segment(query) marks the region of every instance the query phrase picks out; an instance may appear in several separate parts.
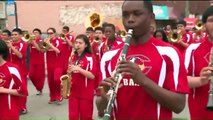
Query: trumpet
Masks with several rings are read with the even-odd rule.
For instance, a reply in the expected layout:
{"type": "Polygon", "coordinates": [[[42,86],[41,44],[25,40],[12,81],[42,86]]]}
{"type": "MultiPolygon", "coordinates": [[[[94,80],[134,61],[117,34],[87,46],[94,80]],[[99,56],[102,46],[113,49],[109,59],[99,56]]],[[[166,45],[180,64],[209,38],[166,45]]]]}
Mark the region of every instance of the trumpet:
{"type": "Polygon", "coordinates": [[[195,26],[196,30],[202,30],[203,26],[203,22],[201,20],[197,20],[195,23],[195,26]]]}
{"type": "MultiPolygon", "coordinates": [[[[207,110],[211,110],[212,112],[213,108],[213,71],[212,71],[210,79],[210,84],[209,93],[208,100],[206,108],[207,110]]],[[[213,48],[212,46],[210,53],[210,55],[209,66],[213,67],[213,48]]]]}
{"type": "Polygon", "coordinates": [[[26,33],[25,35],[24,33],[24,41],[27,42],[31,40],[35,40],[36,35],[35,37],[35,35],[26,33]]]}
{"type": "MultiPolygon", "coordinates": [[[[116,70],[115,74],[115,78],[117,82],[115,86],[111,87],[109,91],[108,92],[110,95],[109,101],[108,102],[107,107],[104,114],[104,120],[110,120],[111,112],[112,114],[112,109],[114,105],[115,100],[119,85],[122,79],[122,74],[117,72],[116,70]]],[[[129,29],[127,35],[125,43],[120,55],[118,60],[125,60],[126,58],[126,56],[130,42],[131,38],[132,38],[133,30],[131,29],[129,29]]]]}
{"type": "Polygon", "coordinates": [[[66,35],[63,33],[61,33],[60,36],[61,39],[64,40],[66,39],[66,35]]]}
{"type": "Polygon", "coordinates": [[[169,41],[173,43],[175,43],[179,41],[182,37],[182,33],[181,30],[177,30],[179,31],[174,31],[169,33],[168,38],[169,41]]]}
{"type": "Polygon", "coordinates": [[[39,46],[42,50],[43,49],[47,50],[49,47],[48,42],[50,42],[51,38],[47,38],[44,40],[39,42],[39,46]]]}

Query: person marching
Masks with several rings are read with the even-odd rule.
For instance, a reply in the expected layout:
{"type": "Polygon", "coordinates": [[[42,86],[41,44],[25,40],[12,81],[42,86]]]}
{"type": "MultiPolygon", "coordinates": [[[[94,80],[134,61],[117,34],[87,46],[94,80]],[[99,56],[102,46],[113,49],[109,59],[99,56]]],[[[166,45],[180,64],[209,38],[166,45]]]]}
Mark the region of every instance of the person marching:
{"type": "MultiPolygon", "coordinates": [[[[22,37],[22,30],[18,28],[16,28],[12,30],[12,42],[10,42],[9,41],[8,46],[11,51],[10,50],[11,58],[11,62],[15,64],[20,67],[21,72],[23,77],[23,83],[27,85],[27,79],[28,71],[26,63],[26,55],[27,47],[27,43],[25,42],[21,39],[22,37]]],[[[27,98],[26,96],[21,98],[22,103],[21,108],[21,114],[26,114],[27,112],[27,108],[26,104],[27,102],[27,98]]]]}
{"type": "Polygon", "coordinates": [[[94,85],[95,77],[97,73],[98,69],[97,64],[95,57],[92,53],[91,44],[90,46],[89,40],[87,36],[82,34],[79,34],[75,39],[74,45],[75,49],[74,53],[71,57],[71,63],[69,64],[68,73],[71,73],[72,79],[71,81],[72,83],[70,92],[71,94],[69,98],[69,120],[79,120],[77,119],[84,120],[92,120],[93,109],[94,89],[94,85]]]}
{"type": "Polygon", "coordinates": [[[60,64],[60,60],[61,48],[62,50],[61,40],[56,36],[56,32],[55,28],[51,28],[51,27],[47,29],[47,31],[48,37],[45,39],[44,40],[43,46],[46,52],[47,71],[48,77],[48,82],[50,95],[50,99],[48,103],[50,104],[57,103],[55,104],[60,104],[63,99],[62,98],[60,92],[60,77],[63,73],[63,68],[61,62],[60,64]]]}
{"type": "Polygon", "coordinates": [[[63,41],[61,42],[62,44],[60,56],[60,60],[62,64],[63,70],[63,74],[67,72],[67,70],[69,59],[70,54],[72,51],[74,39],[74,35],[71,35],[71,32],[68,31],[70,30],[68,26],[64,26],[62,29],[62,34],[61,32],[60,39],[63,41]]]}
{"type": "Polygon", "coordinates": [[[0,104],[1,113],[0,116],[0,120],[19,120],[20,114],[20,107],[22,103],[20,103],[20,98],[28,95],[27,87],[25,83],[23,81],[23,77],[20,72],[21,72],[18,66],[12,63],[6,61],[7,58],[9,54],[9,48],[8,48],[6,43],[2,40],[0,40],[0,104]]]}
{"type": "Polygon", "coordinates": [[[30,35],[29,41],[28,39],[28,44],[30,47],[30,62],[29,73],[29,77],[36,89],[38,93],[35,95],[41,95],[44,86],[45,78],[45,72],[44,55],[44,50],[39,47],[39,43],[40,43],[44,40],[41,37],[41,30],[37,28],[36,27],[33,31],[33,35],[30,35]]]}
{"type": "Polygon", "coordinates": [[[210,61],[210,56],[212,57],[211,53],[213,52],[211,50],[213,46],[213,6],[211,6],[207,8],[203,14],[202,21],[203,22],[207,32],[208,36],[207,36],[200,42],[191,44],[186,50],[185,55],[185,66],[187,70],[188,74],[188,81],[190,89],[190,93],[188,97],[188,101],[190,116],[191,120],[201,120],[201,119],[205,120],[209,120],[213,119],[213,111],[209,111],[206,109],[210,87],[210,80],[212,76],[212,73],[213,67],[209,65],[213,63],[212,59],[210,61]]]}
{"type": "Polygon", "coordinates": [[[114,116],[116,120],[141,120],[145,119],[156,120],[172,120],[172,112],[179,113],[185,108],[186,94],[189,92],[187,80],[183,59],[181,53],[172,46],[162,41],[150,36],[150,27],[151,23],[154,19],[154,15],[153,11],[152,2],[147,0],[141,1],[129,1],[127,0],[123,2],[122,9],[122,18],[123,24],[128,34],[128,38],[129,44],[125,42],[124,48],[128,47],[127,53],[125,55],[126,50],[122,50],[123,46],[119,46],[112,50],[105,53],[101,60],[101,68],[105,68],[105,60],[111,60],[106,72],[105,69],[101,69],[102,74],[110,73],[110,76],[103,77],[99,87],[101,94],[97,97],[96,102],[97,108],[99,112],[104,113],[104,118],[110,117],[110,115],[114,116]],[[113,75],[119,75],[120,82],[116,83],[117,81],[113,75]],[[119,90],[115,94],[116,98],[111,96],[115,89],[119,90]],[[108,114],[109,108],[114,108],[112,114],[108,114]],[[114,107],[110,103],[114,99],[114,107]]]}

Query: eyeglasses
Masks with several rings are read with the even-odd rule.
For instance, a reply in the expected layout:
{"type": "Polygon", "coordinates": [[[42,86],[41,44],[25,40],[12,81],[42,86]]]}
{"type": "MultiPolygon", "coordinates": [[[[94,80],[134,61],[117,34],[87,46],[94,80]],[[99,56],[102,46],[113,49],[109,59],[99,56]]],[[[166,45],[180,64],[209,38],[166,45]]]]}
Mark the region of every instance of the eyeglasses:
{"type": "Polygon", "coordinates": [[[55,34],[51,32],[46,34],[50,35],[55,34]]]}

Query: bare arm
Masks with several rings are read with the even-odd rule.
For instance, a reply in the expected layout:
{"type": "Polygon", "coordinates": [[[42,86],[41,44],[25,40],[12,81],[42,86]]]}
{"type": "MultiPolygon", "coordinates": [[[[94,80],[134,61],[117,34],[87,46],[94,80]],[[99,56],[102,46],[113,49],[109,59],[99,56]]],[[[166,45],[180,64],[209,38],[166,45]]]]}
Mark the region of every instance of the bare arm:
{"type": "Polygon", "coordinates": [[[200,76],[195,77],[191,76],[187,76],[188,81],[189,85],[190,88],[194,88],[202,86],[208,83],[209,79],[210,79],[211,75],[212,72],[211,72],[213,69],[213,67],[204,67],[200,72],[200,76]]]}
{"type": "Polygon", "coordinates": [[[9,94],[17,96],[26,96],[28,95],[24,95],[17,92],[17,89],[10,89],[2,87],[0,87],[0,93],[5,94],[9,94]]]}

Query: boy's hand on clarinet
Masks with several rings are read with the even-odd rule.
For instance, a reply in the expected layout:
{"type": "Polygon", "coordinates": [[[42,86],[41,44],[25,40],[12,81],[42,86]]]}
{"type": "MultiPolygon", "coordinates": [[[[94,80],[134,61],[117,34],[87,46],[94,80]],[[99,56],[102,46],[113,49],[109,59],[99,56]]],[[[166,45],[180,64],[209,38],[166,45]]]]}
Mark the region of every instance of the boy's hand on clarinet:
{"type": "Polygon", "coordinates": [[[140,85],[143,84],[143,81],[140,80],[145,80],[145,78],[148,78],[146,76],[142,71],[143,68],[140,67],[144,67],[143,65],[139,65],[133,62],[124,60],[123,61],[119,61],[118,63],[117,70],[119,72],[123,74],[121,75],[127,75],[131,77],[135,83],[140,85]]]}
{"type": "Polygon", "coordinates": [[[106,99],[109,99],[109,95],[107,94],[111,86],[112,87],[116,85],[116,82],[114,78],[113,77],[109,77],[109,78],[104,79],[100,84],[98,88],[100,91],[101,96],[106,99]]]}

